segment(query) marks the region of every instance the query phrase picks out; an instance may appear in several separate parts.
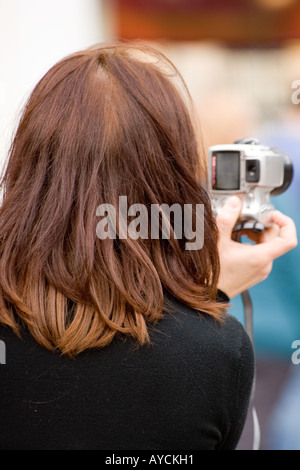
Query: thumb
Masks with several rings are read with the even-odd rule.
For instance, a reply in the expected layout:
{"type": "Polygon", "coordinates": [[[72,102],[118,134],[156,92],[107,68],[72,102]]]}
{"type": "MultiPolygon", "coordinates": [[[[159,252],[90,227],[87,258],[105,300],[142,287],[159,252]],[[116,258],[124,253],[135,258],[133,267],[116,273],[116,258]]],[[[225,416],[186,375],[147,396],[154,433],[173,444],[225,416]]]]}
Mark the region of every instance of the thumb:
{"type": "Polygon", "coordinates": [[[227,234],[231,238],[232,231],[239,217],[241,211],[242,205],[242,201],[238,196],[234,195],[229,197],[225,202],[223,206],[216,219],[219,230],[225,235],[227,234]]]}

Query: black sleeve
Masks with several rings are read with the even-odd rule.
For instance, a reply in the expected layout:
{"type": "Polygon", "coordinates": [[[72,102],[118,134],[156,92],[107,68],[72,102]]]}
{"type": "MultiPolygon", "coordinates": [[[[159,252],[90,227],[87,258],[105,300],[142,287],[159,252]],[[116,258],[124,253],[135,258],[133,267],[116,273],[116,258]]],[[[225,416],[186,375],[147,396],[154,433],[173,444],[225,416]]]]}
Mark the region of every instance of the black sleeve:
{"type": "Polygon", "coordinates": [[[227,435],[222,444],[219,450],[234,450],[237,446],[242,434],[244,428],[251,399],[251,394],[254,380],[255,366],[254,350],[250,339],[246,331],[242,330],[239,359],[237,364],[235,378],[235,384],[233,388],[233,394],[231,403],[232,409],[232,421],[229,426],[227,435]]]}
{"type": "Polygon", "coordinates": [[[217,295],[217,301],[220,302],[224,302],[228,303],[230,300],[228,296],[222,291],[219,289],[218,288],[217,295]]]}

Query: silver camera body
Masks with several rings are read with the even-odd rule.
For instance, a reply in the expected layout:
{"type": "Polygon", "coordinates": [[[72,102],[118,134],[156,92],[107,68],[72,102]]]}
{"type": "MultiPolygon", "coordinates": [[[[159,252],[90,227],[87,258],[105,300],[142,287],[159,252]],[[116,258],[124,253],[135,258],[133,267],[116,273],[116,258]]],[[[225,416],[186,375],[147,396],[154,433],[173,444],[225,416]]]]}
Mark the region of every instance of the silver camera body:
{"type": "Polygon", "coordinates": [[[288,155],[279,148],[261,145],[257,139],[251,137],[237,141],[233,144],[217,145],[208,148],[208,157],[209,165],[208,170],[209,186],[214,212],[218,213],[228,197],[235,194],[241,198],[243,203],[240,218],[235,230],[245,230],[262,231],[271,224],[271,214],[274,208],[269,197],[283,193],[290,186],[293,176],[293,165],[288,155]]]}

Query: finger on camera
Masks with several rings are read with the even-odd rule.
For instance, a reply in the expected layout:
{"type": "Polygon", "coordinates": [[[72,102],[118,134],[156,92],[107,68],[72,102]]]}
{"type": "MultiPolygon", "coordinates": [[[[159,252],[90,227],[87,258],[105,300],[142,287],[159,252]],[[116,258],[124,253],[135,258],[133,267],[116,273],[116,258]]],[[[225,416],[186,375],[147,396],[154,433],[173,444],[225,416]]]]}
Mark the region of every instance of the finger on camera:
{"type": "Polygon", "coordinates": [[[288,216],[277,210],[275,210],[272,214],[272,219],[273,223],[279,226],[280,230],[280,236],[284,238],[294,239],[295,242],[297,242],[297,232],[295,224],[293,220],[288,216]]]}
{"type": "Polygon", "coordinates": [[[262,255],[266,256],[270,259],[275,259],[285,254],[293,249],[297,246],[297,240],[296,231],[293,223],[288,223],[290,224],[280,227],[280,231],[278,236],[257,245],[254,247],[257,249],[258,255],[262,255]]]}

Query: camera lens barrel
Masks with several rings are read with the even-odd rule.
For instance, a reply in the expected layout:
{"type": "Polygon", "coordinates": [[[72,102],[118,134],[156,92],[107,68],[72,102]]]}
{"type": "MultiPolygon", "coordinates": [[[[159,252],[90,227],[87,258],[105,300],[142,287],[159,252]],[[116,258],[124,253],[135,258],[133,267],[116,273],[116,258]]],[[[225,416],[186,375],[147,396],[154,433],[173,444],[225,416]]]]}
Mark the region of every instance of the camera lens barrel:
{"type": "Polygon", "coordinates": [[[289,155],[284,155],[284,173],[283,184],[279,187],[273,189],[270,193],[271,196],[276,196],[281,194],[287,190],[291,183],[293,179],[293,177],[294,171],[292,162],[288,156],[289,155]]]}

